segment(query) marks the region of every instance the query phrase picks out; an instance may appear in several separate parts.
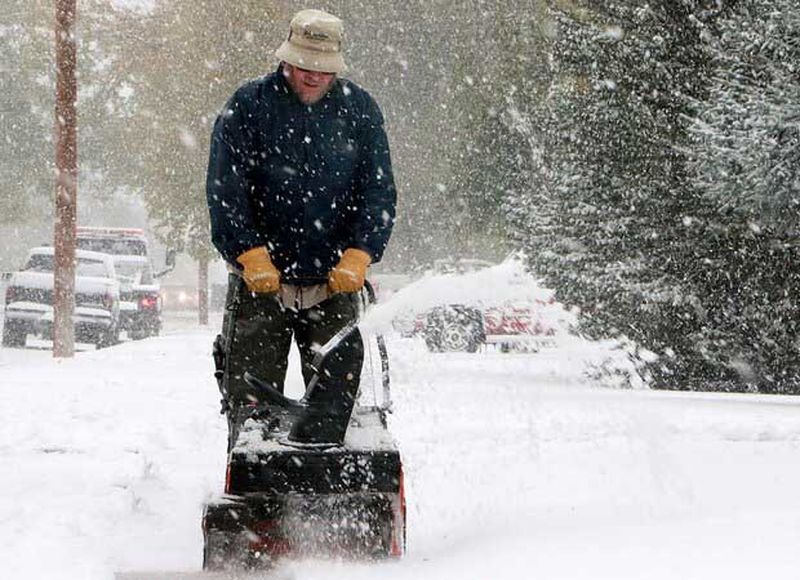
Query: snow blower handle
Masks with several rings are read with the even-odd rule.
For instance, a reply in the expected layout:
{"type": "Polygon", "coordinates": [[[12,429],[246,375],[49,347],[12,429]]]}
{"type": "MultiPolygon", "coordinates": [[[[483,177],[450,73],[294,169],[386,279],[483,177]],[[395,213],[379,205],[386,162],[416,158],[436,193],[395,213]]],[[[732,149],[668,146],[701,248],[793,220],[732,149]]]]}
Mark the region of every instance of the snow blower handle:
{"type": "MultiPolygon", "coordinates": [[[[310,393],[312,387],[317,381],[323,365],[330,353],[337,348],[339,344],[360,328],[362,317],[360,316],[346,325],[327,342],[318,349],[311,363],[315,373],[306,390],[306,394],[310,393]]],[[[384,337],[380,334],[375,335],[381,362],[381,377],[383,392],[383,400],[379,408],[385,412],[391,412],[392,403],[391,399],[388,354],[384,337]]],[[[377,301],[375,290],[371,283],[365,280],[364,288],[367,295],[367,300],[370,305],[375,305],[377,301]]]]}
{"type": "MultiPolygon", "coordinates": [[[[391,413],[392,409],[391,392],[388,353],[384,336],[376,331],[375,336],[381,364],[381,378],[383,393],[383,400],[380,406],[381,411],[391,413]]],[[[377,297],[373,286],[369,281],[365,281],[365,287],[367,294],[369,304],[373,305],[377,304],[377,297]]]]}

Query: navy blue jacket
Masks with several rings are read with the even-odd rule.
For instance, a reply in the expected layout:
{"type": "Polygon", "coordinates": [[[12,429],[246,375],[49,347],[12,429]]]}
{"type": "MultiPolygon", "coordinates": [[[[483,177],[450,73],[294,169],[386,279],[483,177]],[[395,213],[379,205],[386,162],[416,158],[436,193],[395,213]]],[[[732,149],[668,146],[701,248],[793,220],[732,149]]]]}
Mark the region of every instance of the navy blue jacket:
{"type": "Polygon", "coordinates": [[[396,196],[388,144],[379,107],[366,91],[345,79],[337,79],[328,93],[317,104],[305,105],[295,96],[279,67],[277,72],[244,85],[236,91],[217,119],[213,130],[207,180],[207,197],[211,221],[212,241],[225,260],[239,267],[235,259],[249,249],[265,244],[284,281],[306,286],[324,281],[344,250],[352,246],[371,254],[373,264],[381,259],[394,223],[396,196]]]}

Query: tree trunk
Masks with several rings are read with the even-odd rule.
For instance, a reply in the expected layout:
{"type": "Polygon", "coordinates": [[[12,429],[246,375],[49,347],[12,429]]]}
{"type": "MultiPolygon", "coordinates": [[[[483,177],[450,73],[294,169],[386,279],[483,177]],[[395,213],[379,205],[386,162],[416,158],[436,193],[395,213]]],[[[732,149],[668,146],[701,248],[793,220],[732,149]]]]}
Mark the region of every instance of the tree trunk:
{"type": "Polygon", "coordinates": [[[209,324],[208,301],[209,290],[208,283],[208,278],[209,262],[207,258],[201,258],[198,262],[198,318],[199,324],[204,326],[209,324]]]}
{"type": "Polygon", "coordinates": [[[76,0],[57,0],[55,36],[57,76],[55,118],[56,163],[57,175],[55,202],[54,244],[55,248],[54,283],[53,357],[72,357],[74,353],[74,330],[73,325],[75,278],[75,253],[77,186],[77,119],[76,108],[77,84],[75,72],[77,59],[74,32],[76,12],[76,0]]]}

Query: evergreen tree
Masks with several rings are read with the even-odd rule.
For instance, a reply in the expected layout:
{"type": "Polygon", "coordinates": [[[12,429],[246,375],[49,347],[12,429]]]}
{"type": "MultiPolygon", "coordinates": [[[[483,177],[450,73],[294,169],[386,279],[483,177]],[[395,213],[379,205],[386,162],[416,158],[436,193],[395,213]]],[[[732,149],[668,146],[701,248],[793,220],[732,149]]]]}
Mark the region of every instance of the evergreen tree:
{"type": "Polygon", "coordinates": [[[800,61],[800,7],[788,0],[744,0],[721,25],[710,46],[714,67],[707,97],[697,102],[693,127],[692,172],[697,189],[701,192],[709,210],[697,219],[707,251],[706,298],[711,330],[703,343],[709,356],[735,370],[740,382],[767,392],[800,392],[800,348],[798,327],[800,280],[798,233],[800,201],[800,83],[797,66],[800,61]]]}
{"type": "Polygon", "coordinates": [[[700,256],[692,236],[691,217],[701,211],[704,201],[695,193],[686,175],[687,114],[689,100],[703,92],[703,73],[707,65],[703,41],[717,13],[705,9],[700,1],[675,3],[665,0],[648,4],[605,2],[593,4],[592,10],[578,9],[566,2],[551,11],[554,32],[550,48],[550,87],[544,105],[520,115],[516,127],[529,140],[533,174],[528,194],[509,197],[507,207],[533,268],[567,305],[581,308],[584,332],[595,337],[625,335],[661,357],[647,369],[659,386],[688,388],[728,381],[730,373],[700,352],[696,344],[705,327],[700,285],[693,274],[700,256]]]}

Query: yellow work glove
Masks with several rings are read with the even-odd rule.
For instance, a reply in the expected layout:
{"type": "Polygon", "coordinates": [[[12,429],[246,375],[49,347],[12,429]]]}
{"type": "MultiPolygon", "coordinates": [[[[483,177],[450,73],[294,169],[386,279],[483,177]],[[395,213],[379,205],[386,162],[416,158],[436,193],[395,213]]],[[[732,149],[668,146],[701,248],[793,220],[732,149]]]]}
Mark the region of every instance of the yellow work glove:
{"type": "Polygon", "coordinates": [[[279,291],[280,277],[280,273],[272,262],[266,247],[260,246],[247,251],[240,255],[237,260],[243,267],[243,278],[249,290],[254,293],[271,293],[279,291]]]}
{"type": "Polygon", "coordinates": [[[329,275],[328,285],[332,293],[351,293],[358,292],[364,286],[367,269],[371,262],[371,257],[367,252],[353,248],[348,248],[343,254],[337,265],[333,269],[329,275]]]}

